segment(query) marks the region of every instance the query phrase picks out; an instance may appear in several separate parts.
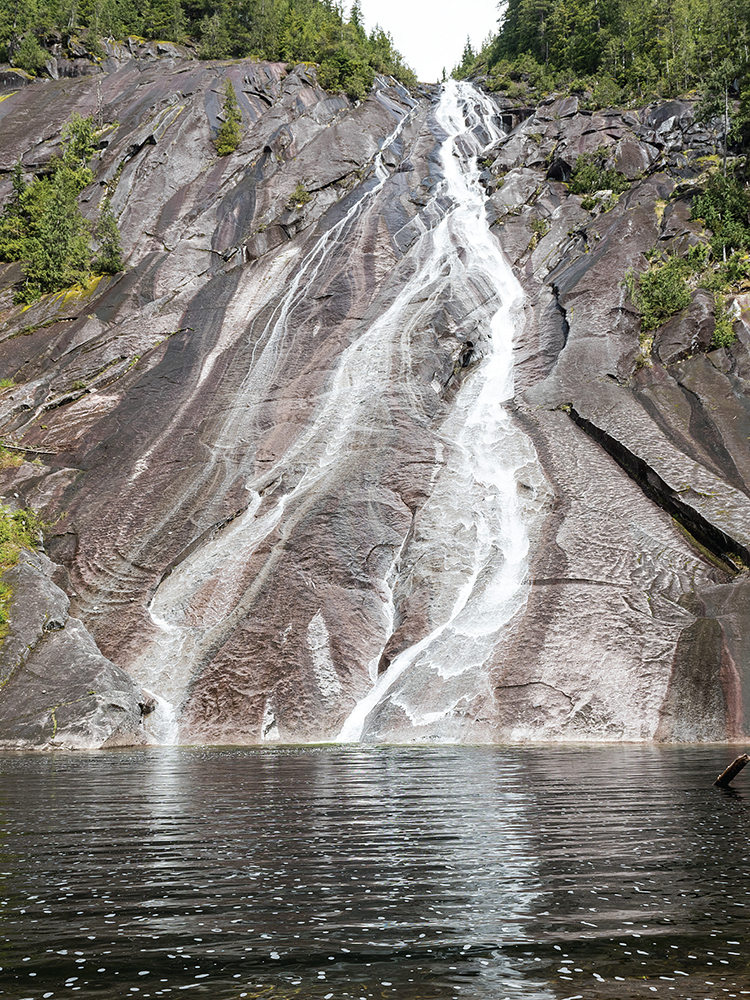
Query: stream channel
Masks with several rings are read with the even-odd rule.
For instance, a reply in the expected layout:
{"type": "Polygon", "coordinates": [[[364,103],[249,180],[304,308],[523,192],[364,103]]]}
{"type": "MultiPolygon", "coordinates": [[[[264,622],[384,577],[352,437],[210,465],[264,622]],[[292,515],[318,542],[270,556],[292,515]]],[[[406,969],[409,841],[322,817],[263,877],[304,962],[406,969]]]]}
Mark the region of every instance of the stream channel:
{"type": "Polygon", "coordinates": [[[711,786],[716,775],[735,755],[733,748],[710,746],[388,747],[328,745],[286,748],[159,748],[55,755],[9,754],[0,758],[0,911],[0,996],[19,1000],[79,996],[87,998],[159,997],[260,998],[480,1000],[663,997],[699,1000],[750,995],[750,865],[746,851],[750,801],[745,774],[726,792],[711,786]]]}

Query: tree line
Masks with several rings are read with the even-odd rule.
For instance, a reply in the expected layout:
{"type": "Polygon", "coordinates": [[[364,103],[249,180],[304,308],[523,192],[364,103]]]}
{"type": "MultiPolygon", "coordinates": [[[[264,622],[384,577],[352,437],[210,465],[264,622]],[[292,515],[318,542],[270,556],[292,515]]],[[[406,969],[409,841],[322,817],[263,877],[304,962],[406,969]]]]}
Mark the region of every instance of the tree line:
{"type": "MultiPolygon", "coordinates": [[[[727,347],[735,338],[732,319],[726,309],[725,296],[750,288],[750,78],[750,0],[558,0],[503,0],[498,32],[476,53],[468,40],[454,75],[479,77],[489,88],[532,103],[549,91],[581,93],[589,107],[614,106],[688,94],[696,100],[696,119],[718,129],[723,156],[708,158],[699,176],[696,170],[691,198],[691,218],[706,225],[707,234],[684,253],[666,252],[658,244],[646,255],[650,266],[640,274],[625,275],[633,301],[640,311],[644,336],[689,304],[696,287],[715,293],[715,328],[713,346],[727,347]]],[[[617,175],[580,156],[567,185],[572,193],[605,189],[617,193],[617,175]]]]}
{"type": "Polygon", "coordinates": [[[542,84],[589,83],[600,88],[604,104],[633,97],[669,96],[695,89],[720,90],[728,84],[747,104],[750,95],[739,93],[747,77],[747,66],[750,59],[750,0],[602,0],[509,0],[501,5],[500,31],[476,54],[468,44],[456,73],[461,77],[484,67],[501,86],[504,78],[520,72],[542,84]]]}
{"type": "MultiPolygon", "coordinates": [[[[194,44],[201,59],[255,57],[272,61],[317,63],[319,84],[329,91],[344,91],[353,99],[363,99],[373,85],[375,73],[390,74],[409,86],[417,81],[394,47],[390,36],[378,26],[366,33],[359,0],[355,0],[347,18],[334,0],[85,0],[0,0],[0,59],[36,75],[44,70],[53,43],[62,43],[69,52],[80,53],[80,46],[94,58],[105,55],[100,39],[122,39],[131,36],[194,44]]],[[[45,173],[26,181],[20,163],[14,169],[12,191],[0,214],[0,261],[22,261],[23,277],[15,301],[30,302],[43,294],[86,282],[93,273],[115,273],[123,267],[119,230],[107,197],[103,200],[97,220],[90,224],[79,211],[78,196],[94,177],[88,165],[98,142],[93,119],[74,115],[63,129],[62,155],[54,159],[45,173]]],[[[214,141],[218,155],[227,155],[237,148],[241,137],[241,115],[230,82],[224,92],[224,120],[214,141]]]]}
{"type": "Polygon", "coordinates": [[[395,48],[390,35],[377,25],[368,33],[364,27],[360,1],[355,1],[347,18],[341,5],[330,0],[137,0],[0,0],[0,58],[34,73],[42,70],[47,57],[44,44],[51,33],[80,37],[95,55],[99,38],[122,39],[130,35],[176,42],[196,41],[200,58],[210,59],[256,57],[260,59],[292,63],[308,61],[320,64],[320,85],[329,90],[345,90],[352,98],[361,99],[369,91],[376,73],[390,74],[408,85],[417,81],[395,48]]]}

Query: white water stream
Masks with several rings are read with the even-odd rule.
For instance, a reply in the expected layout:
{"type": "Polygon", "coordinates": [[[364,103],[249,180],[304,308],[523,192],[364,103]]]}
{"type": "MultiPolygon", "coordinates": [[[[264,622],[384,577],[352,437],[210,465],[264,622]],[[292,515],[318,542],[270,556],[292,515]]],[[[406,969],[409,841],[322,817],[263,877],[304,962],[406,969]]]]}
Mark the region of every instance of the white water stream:
{"type": "MultiPolygon", "coordinates": [[[[201,657],[232,618],[238,621],[252,608],[251,598],[236,584],[251,553],[283,520],[285,527],[305,498],[329,482],[337,490],[336,464],[362,446],[363,428],[377,426],[377,402],[391,385],[394,353],[409,354],[409,338],[423,332],[439,305],[456,297],[468,309],[481,361],[463,381],[446,420],[436,432],[434,489],[418,517],[418,529],[403,547],[382,587],[385,638],[397,618],[400,600],[407,596],[415,565],[434,576],[436,595],[430,633],[396,657],[380,679],[373,676],[377,658],[370,666],[373,688],[358,704],[338,734],[339,741],[366,739],[373,720],[384,706],[396,706],[416,732],[452,733],[443,724],[463,715],[472,701],[488,690],[488,666],[506,625],[524,604],[528,540],[518,500],[518,477],[537,462],[531,443],[511,422],[507,404],[513,395],[512,344],[521,316],[522,292],[486,223],[484,193],[478,179],[477,158],[484,146],[498,137],[492,103],[469,84],[446,84],[435,117],[445,136],[440,155],[443,178],[423,217],[441,220],[425,231],[408,252],[416,266],[391,303],[343,353],[318,414],[269,473],[247,484],[251,500],[248,510],[183,560],[158,588],[149,610],[160,635],[132,670],[142,684],[176,707],[183,703],[201,657]],[[214,593],[209,614],[197,623],[185,609],[209,579],[214,593]],[[280,478],[294,486],[281,499],[260,511],[262,486],[280,478]]],[[[328,256],[362,210],[362,200],[298,262],[294,278],[259,343],[260,351],[242,389],[235,413],[242,414],[268,383],[266,367],[276,362],[282,341],[293,334],[292,311],[328,256]]],[[[316,614],[316,652],[327,651],[325,617],[316,614]]],[[[366,198],[379,194],[388,172],[376,163],[377,183],[366,198]]],[[[236,438],[238,417],[231,415],[225,428],[227,444],[236,438]]],[[[171,720],[166,717],[160,738],[179,739],[171,720]]]]}
{"type": "Polygon", "coordinates": [[[512,424],[507,405],[513,394],[513,338],[521,319],[523,293],[488,226],[477,164],[482,131],[491,142],[500,135],[493,121],[494,107],[469,84],[450,84],[446,85],[436,116],[447,135],[440,154],[445,179],[441,193],[452,205],[433,235],[433,257],[423,266],[434,273],[443,271],[483,289],[490,309],[483,362],[462,387],[450,417],[440,433],[446,445],[447,462],[420,517],[422,541],[416,558],[434,567],[447,600],[446,615],[424,638],[398,655],[345,722],[339,734],[339,742],[354,742],[366,737],[368,720],[387,699],[407,716],[413,727],[451,734],[456,730],[439,724],[466,712],[477,695],[487,695],[487,673],[493,652],[506,625],[525,603],[528,538],[518,499],[518,475],[523,468],[536,464],[532,443],[512,424]]]}

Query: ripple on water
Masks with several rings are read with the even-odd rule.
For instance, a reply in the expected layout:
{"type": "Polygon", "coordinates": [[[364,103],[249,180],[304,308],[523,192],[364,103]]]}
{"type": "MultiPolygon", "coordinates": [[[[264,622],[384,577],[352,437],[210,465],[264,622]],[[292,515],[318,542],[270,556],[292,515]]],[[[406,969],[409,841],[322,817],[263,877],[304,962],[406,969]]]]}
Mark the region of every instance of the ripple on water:
{"type": "Polygon", "coordinates": [[[401,1000],[464,998],[666,997],[703,999],[750,995],[750,959],[747,952],[750,875],[744,854],[748,804],[742,793],[724,794],[710,783],[732,753],[720,748],[328,748],[258,750],[166,748],[77,755],[16,755],[0,758],[0,879],[3,910],[0,996],[17,998],[161,996],[346,998],[397,997],[401,1000]]]}

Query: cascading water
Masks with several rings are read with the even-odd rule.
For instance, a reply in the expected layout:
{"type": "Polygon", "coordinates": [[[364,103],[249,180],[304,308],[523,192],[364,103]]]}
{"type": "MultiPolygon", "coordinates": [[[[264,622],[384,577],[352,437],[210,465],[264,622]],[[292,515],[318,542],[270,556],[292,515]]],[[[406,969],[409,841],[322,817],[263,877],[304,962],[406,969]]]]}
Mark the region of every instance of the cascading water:
{"type": "MultiPolygon", "coordinates": [[[[194,675],[193,667],[226,624],[227,616],[238,618],[247,603],[237,599],[231,581],[251,551],[267,537],[281,521],[289,496],[284,496],[266,511],[259,512],[263,487],[286,476],[300,478],[290,496],[303,497],[335,459],[341,440],[341,416],[345,411],[350,354],[361,355],[362,344],[356,344],[354,352],[345,352],[337,383],[329,401],[307,432],[270,472],[247,484],[249,499],[245,512],[217,537],[208,541],[187,557],[160,584],[149,605],[149,614],[157,630],[156,637],[129,669],[156,701],[157,709],[145,726],[159,743],[179,743],[177,714],[194,675]],[[216,581],[216,594],[211,613],[199,624],[186,622],[183,611],[191,596],[210,577],[216,581]]],[[[277,255],[271,274],[265,273],[261,281],[273,288],[272,276],[282,283],[296,263],[296,268],[253,350],[253,363],[237,394],[237,405],[228,412],[213,447],[218,456],[242,439],[247,411],[264,406],[266,389],[278,365],[284,342],[294,336],[294,312],[305,305],[306,294],[327,259],[352,229],[368,203],[378,195],[389,175],[382,158],[397,142],[411,115],[402,116],[374,159],[372,179],[337,222],[320,236],[303,260],[297,262],[298,248],[277,255]]],[[[244,292],[234,303],[224,324],[243,326],[246,311],[260,312],[269,299],[251,275],[244,292]]],[[[222,348],[222,343],[204,361],[198,385],[206,379],[222,348]]],[[[136,465],[136,477],[148,468],[148,452],[136,465]]],[[[207,479],[214,473],[214,463],[208,463],[202,474],[207,479]]],[[[180,413],[174,415],[173,424],[179,424],[180,413]]],[[[369,366],[369,356],[364,357],[364,365],[369,366]]]]}
{"type": "MultiPolygon", "coordinates": [[[[250,557],[276,533],[290,540],[317,497],[342,493],[346,465],[366,451],[376,456],[383,440],[383,399],[392,389],[394,370],[402,372],[401,397],[424,425],[420,385],[402,368],[412,340],[423,338],[437,309],[451,300],[459,303],[481,361],[464,380],[445,418],[430,431],[434,440],[432,488],[385,576],[372,584],[382,600],[381,636],[387,641],[417,572],[432,575],[435,592],[427,634],[395,657],[386,672],[377,678],[378,655],[370,663],[371,690],[361,699],[337,735],[340,741],[402,737],[405,725],[414,737],[470,738],[472,706],[488,696],[491,658],[506,625],[524,604],[527,538],[517,496],[518,470],[537,464],[531,443],[512,423],[507,404],[513,393],[512,341],[521,316],[522,292],[487,225],[484,196],[475,162],[483,147],[498,137],[492,104],[469,84],[446,84],[434,120],[444,137],[440,153],[442,180],[417,221],[418,237],[406,253],[406,276],[344,351],[313,419],[272,468],[247,482],[249,501],[246,511],[189,553],[159,585],[149,609],[159,633],[131,670],[143,685],[180,711],[198,670],[235,623],[252,614],[257,595],[275,571],[284,548],[274,545],[260,574],[249,586],[242,575],[250,557]],[[262,496],[269,483],[284,481],[285,491],[277,501],[262,496]],[[210,589],[210,602],[195,600],[210,589]]],[[[259,405],[284,344],[296,335],[294,316],[322,268],[328,267],[389,176],[378,160],[373,184],[300,260],[295,249],[277,258],[279,268],[297,267],[261,336],[251,366],[214,448],[216,454],[243,434],[242,415],[259,405]]],[[[320,696],[332,706],[344,696],[331,656],[326,615],[319,609],[303,627],[320,696]]],[[[275,710],[267,699],[259,738],[278,738],[275,710]]],[[[248,307],[260,308],[252,272],[245,293],[248,307]]],[[[179,738],[171,721],[162,730],[172,742],[179,738]]],[[[402,121],[383,148],[399,139],[402,121]]]]}
{"type": "Polygon", "coordinates": [[[444,617],[427,636],[397,655],[343,725],[337,740],[350,742],[404,730],[392,718],[403,712],[415,733],[455,735],[456,726],[443,724],[470,710],[471,703],[486,686],[487,667],[504,628],[525,603],[528,539],[518,500],[517,473],[535,460],[532,444],[512,423],[507,405],[513,394],[512,344],[520,320],[523,293],[488,226],[485,214],[485,200],[476,165],[483,141],[497,139],[491,102],[470,85],[450,83],[445,87],[436,116],[446,135],[440,155],[444,178],[440,195],[450,200],[450,208],[431,236],[432,254],[422,263],[424,272],[447,273],[451,282],[464,280],[485,291],[485,301],[490,307],[484,362],[462,387],[451,415],[441,429],[447,460],[420,518],[422,538],[411,558],[444,567],[440,577],[444,617]],[[385,705],[385,725],[377,720],[385,705]]]}

